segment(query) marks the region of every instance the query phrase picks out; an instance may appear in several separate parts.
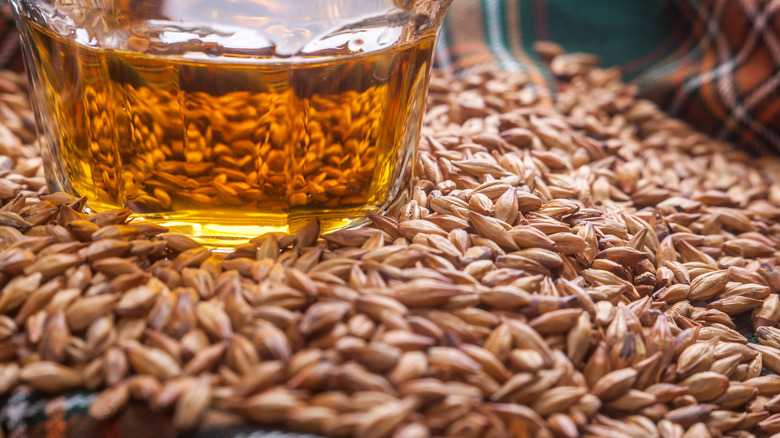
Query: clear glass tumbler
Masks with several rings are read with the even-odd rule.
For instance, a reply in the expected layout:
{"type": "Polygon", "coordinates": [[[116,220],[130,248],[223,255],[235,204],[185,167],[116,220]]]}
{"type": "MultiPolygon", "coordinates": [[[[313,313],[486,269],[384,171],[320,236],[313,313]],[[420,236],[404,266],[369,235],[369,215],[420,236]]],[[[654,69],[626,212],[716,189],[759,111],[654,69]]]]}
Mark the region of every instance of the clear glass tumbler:
{"type": "Polygon", "coordinates": [[[367,212],[382,212],[398,199],[411,174],[409,168],[416,150],[434,48],[442,18],[451,0],[11,0],[22,39],[49,188],[88,197],[87,207],[95,211],[129,207],[138,219],[155,222],[215,246],[231,245],[266,232],[291,232],[314,217],[319,217],[324,231],[357,224],[367,212]]]}

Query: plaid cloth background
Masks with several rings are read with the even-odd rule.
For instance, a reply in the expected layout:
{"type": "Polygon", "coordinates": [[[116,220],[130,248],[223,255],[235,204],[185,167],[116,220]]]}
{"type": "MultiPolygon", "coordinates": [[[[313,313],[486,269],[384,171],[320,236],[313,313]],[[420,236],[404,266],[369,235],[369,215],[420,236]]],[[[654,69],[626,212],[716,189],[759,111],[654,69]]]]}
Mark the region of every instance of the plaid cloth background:
{"type": "MultiPolygon", "coordinates": [[[[437,53],[437,65],[460,75],[474,69],[490,67],[526,72],[539,93],[549,102],[554,89],[554,78],[533,50],[533,42],[541,40],[555,41],[570,52],[585,52],[599,54],[603,66],[614,66],[638,86],[643,95],[655,101],[668,111],[720,139],[732,141],[757,151],[780,150],[780,0],[454,0],[447,17],[437,53]]],[[[80,392],[58,397],[49,397],[21,388],[0,400],[0,424],[7,437],[84,437],[88,436],[158,438],[178,436],[165,414],[151,412],[140,404],[133,405],[111,421],[96,423],[85,414],[93,394],[80,392]]],[[[212,415],[205,419],[200,429],[187,435],[194,437],[289,438],[316,438],[308,435],[241,426],[230,416],[212,415]]],[[[0,68],[22,69],[18,43],[6,5],[0,0],[0,53],[0,68]]]]}
{"type": "Polygon", "coordinates": [[[144,404],[133,402],[118,415],[109,420],[98,422],[88,416],[87,410],[95,394],[84,392],[77,392],[57,397],[52,397],[20,387],[9,396],[4,398],[0,410],[0,422],[7,438],[41,437],[50,438],[85,438],[89,437],[102,438],[169,438],[185,436],[191,438],[323,438],[313,435],[249,426],[240,422],[238,418],[231,415],[214,412],[207,413],[198,429],[187,433],[175,430],[170,420],[171,414],[167,412],[152,412],[144,404]]]}
{"type": "Polygon", "coordinates": [[[780,0],[455,0],[450,8],[437,55],[438,66],[461,74],[488,65],[509,70],[526,71],[536,87],[552,89],[551,76],[532,49],[534,41],[547,40],[559,43],[569,52],[586,52],[599,54],[602,66],[616,66],[625,77],[638,85],[642,95],[655,101],[673,115],[681,118],[718,139],[731,141],[755,151],[780,150],[780,0]]]}

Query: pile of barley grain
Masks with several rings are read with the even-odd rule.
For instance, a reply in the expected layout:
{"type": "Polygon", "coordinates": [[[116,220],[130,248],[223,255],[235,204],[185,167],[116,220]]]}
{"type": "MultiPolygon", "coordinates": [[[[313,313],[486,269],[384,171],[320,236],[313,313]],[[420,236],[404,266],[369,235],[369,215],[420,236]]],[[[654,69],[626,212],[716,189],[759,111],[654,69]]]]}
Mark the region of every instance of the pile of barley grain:
{"type": "Polygon", "coordinates": [[[563,54],[551,62],[562,83],[553,108],[540,105],[522,73],[482,73],[461,81],[435,75],[411,199],[390,217],[373,216],[371,228],[333,233],[319,240],[315,221],[293,236],[268,234],[225,255],[211,252],[189,239],[146,224],[127,222],[128,211],[88,215],[81,212],[84,202],[60,193],[46,195],[22,78],[0,72],[0,382],[0,393],[24,383],[42,391],[60,392],[82,387],[101,391],[89,412],[97,419],[117,411],[133,398],[170,413],[178,428],[194,427],[207,409],[235,411],[252,421],[331,436],[381,437],[648,437],[765,436],[780,432],[780,377],[761,370],[780,372],[780,273],[777,266],[780,201],[780,161],[773,158],[754,159],[730,145],[714,142],[641,100],[613,72],[591,68],[589,57],[563,54]],[[761,344],[749,344],[738,328],[749,323],[761,344]]]}

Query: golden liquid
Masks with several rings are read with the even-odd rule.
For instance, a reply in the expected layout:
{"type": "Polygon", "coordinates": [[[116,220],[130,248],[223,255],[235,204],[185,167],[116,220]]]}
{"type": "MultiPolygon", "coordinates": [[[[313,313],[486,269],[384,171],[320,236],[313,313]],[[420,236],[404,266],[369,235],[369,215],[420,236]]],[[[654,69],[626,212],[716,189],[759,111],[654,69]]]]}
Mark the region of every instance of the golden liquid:
{"type": "Polygon", "coordinates": [[[410,44],[393,45],[377,50],[356,53],[353,47],[333,47],[308,57],[275,58],[260,50],[226,54],[199,41],[195,59],[170,54],[194,49],[162,43],[158,37],[133,36],[127,42],[133,51],[91,47],[27,20],[25,26],[28,64],[34,85],[34,100],[50,179],[57,188],[88,199],[87,206],[96,211],[128,207],[139,217],[191,235],[212,246],[231,245],[270,231],[292,232],[316,215],[325,230],[350,225],[370,211],[382,211],[398,194],[403,182],[410,176],[406,168],[417,144],[430,59],[435,37],[432,33],[410,44]]]}

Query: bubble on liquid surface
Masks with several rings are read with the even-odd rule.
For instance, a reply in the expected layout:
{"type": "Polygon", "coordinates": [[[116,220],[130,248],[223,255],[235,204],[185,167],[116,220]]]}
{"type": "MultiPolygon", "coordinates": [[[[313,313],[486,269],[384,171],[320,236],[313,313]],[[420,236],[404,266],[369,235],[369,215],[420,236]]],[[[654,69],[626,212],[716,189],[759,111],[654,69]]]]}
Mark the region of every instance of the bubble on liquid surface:
{"type": "Polygon", "coordinates": [[[350,51],[355,52],[361,51],[364,45],[364,40],[360,38],[351,38],[348,43],[347,46],[350,51]]]}
{"type": "Polygon", "coordinates": [[[298,53],[311,38],[312,34],[310,30],[300,27],[289,29],[282,25],[275,25],[267,28],[263,31],[266,35],[270,36],[272,41],[274,41],[277,55],[282,56],[292,56],[298,53]]]}
{"type": "Polygon", "coordinates": [[[401,34],[401,28],[367,28],[369,29],[349,30],[344,30],[333,33],[322,35],[306,44],[301,51],[302,55],[322,53],[331,50],[346,49],[350,52],[354,53],[369,52],[379,50],[397,41],[401,34]]]}

